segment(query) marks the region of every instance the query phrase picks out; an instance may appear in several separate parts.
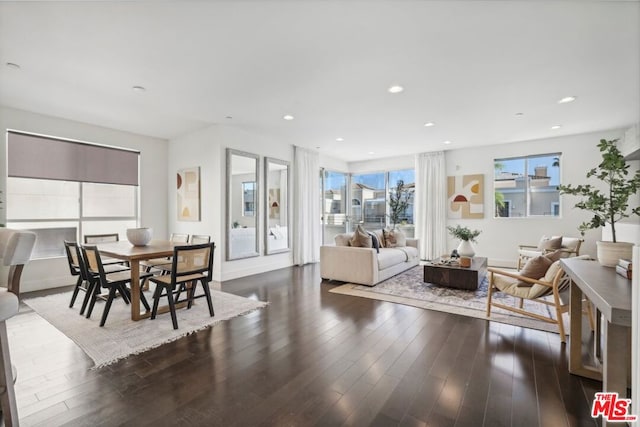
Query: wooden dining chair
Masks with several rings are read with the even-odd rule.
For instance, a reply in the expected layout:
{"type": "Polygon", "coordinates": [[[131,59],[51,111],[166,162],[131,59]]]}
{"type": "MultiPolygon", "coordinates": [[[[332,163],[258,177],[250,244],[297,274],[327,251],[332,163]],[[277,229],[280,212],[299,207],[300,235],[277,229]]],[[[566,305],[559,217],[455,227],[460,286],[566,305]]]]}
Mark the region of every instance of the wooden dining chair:
{"type": "MultiPolygon", "coordinates": [[[[79,314],[84,314],[87,304],[91,300],[90,296],[92,289],[92,283],[96,278],[96,274],[90,273],[83,258],[79,245],[75,242],[65,240],[64,243],[70,270],[72,276],[79,276],[73,291],[69,307],[72,308],[80,291],[86,292],[79,314]]],[[[102,264],[106,274],[124,271],[131,271],[128,267],[122,264],[110,264],[106,265],[102,264]]]]}
{"type": "Polygon", "coordinates": [[[190,241],[191,244],[197,244],[210,243],[211,239],[211,236],[207,235],[192,235],[190,241]]]}
{"type": "MultiPolygon", "coordinates": [[[[164,258],[156,258],[139,262],[140,266],[145,269],[146,272],[150,272],[154,269],[160,270],[160,274],[166,274],[171,263],[171,257],[166,257],[164,258]],[[166,266],[167,268],[162,268],[166,266]]],[[[189,243],[189,234],[172,233],[169,240],[173,243],[189,243]]]]}
{"type": "MultiPolygon", "coordinates": [[[[119,233],[108,233],[106,234],[100,234],[84,235],[84,244],[96,245],[100,243],[115,242],[119,241],[119,233]]],[[[120,264],[127,265],[127,262],[119,259],[108,257],[103,257],[102,259],[103,265],[120,264]]]]}
{"type": "MultiPolygon", "coordinates": [[[[102,316],[100,326],[104,326],[113,301],[116,296],[116,291],[120,294],[125,303],[129,304],[131,300],[131,296],[130,289],[126,286],[131,280],[131,275],[130,271],[122,271],[110,273],[106,273],[100,254],[96,246],[86,245],[82,247],[82,251],[89,273],[95,275],[90,291],[90,300],[86,318],[90,317],[99,294],[100,288],[105,288],[109,290],[102,316]]],[[[151,309],[140,287],[140,299],[147,311],[151,309]]],[[[141,282],[150,277],[152,273],[141,273],[140,278],[141,282]]]]}
{"type": "Polygon", "coordinates": [[[194,299],[206,297],[210,316],[215,316],[209,286],[212,276],[213,257],[215,249],[215,243],[204,243],[204,244],[184,246],[176,246],[173,253],[171,275],[154,276],[149,280],[156,285],[153,300],[153,306],[151,314],[151,320],[156,318],[160,299],[166,296],[174,329],[178,329],[178,324],[176,312],[176,304],[187,302],[187,309],[191,309],[194,299]],[[197,283],[202,284],[203,294],[195,296],[197,283]],[[180,300],[179,296],[183,291],[186,295],[186,299],[180,300]]]}

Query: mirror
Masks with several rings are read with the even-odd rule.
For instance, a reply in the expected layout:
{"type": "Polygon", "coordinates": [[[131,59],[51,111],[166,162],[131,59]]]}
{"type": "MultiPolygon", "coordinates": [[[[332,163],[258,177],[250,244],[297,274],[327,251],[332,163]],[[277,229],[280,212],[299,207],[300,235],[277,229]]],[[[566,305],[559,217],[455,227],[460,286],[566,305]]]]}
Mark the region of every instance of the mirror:
{"type": "Polygon", "coordinates": [[[289,220],[289,176],[290,170],[289,162],[266,157],[265,160],[265,212],[264,217],[265,251],[266,255],[290,251],[290,246],[289,220]]]}
{"type": "Polygon", "coordinates": [[[258,217],[258,180],[259,156],[227,148],[226,163],[227,206],[226,245],[226,260],[232,260],[259,256],[258,217]]]}

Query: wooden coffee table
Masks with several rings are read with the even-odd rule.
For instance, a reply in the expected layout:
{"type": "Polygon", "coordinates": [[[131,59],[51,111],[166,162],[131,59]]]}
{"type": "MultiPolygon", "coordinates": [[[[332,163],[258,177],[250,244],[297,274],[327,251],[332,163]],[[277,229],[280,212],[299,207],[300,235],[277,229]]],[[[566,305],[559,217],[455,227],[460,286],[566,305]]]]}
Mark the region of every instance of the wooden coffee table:
{"type": "Polygon", "coordinates": [[[483,281],[486,275],[487,261],[487,257],[473,257],[471,266],[468,268],[443,264],[428,264],[424,265],[424,282],[454,288],[468,290],[476,290],[481,282],[483,281]]]}

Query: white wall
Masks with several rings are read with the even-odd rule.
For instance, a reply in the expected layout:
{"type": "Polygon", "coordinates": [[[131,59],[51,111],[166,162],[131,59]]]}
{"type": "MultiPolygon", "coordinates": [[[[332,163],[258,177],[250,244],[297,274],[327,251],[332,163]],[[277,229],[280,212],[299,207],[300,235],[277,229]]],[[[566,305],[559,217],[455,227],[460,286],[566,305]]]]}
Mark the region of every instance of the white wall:
{"type": "MultiPolygon", "coordinates": [[[[164,140],[68,120],[7,108],[0,108],[0,129],[3,133],[0,143],[0,189],[6,194],[7,161],[6,156],[6,131],[10,129],[41,134],[138,150],[140,151],[140,211],[141,225],[153,228],[155,236],[162,237],[167,235],[166,187],[167,183],[167,156],[168,142],[164,140]]],[[[34,260],[25,267],[22,278],[21,290],[24,292],[61,286],[75,283],[75,279],[70,275],[66,258],[53,258],[55,259],[34,260]]],[[[7,275],[3,270],[0,274],[0,283],[5,283],[7,275]]],[[[0,210],[1,223],[5,223],[6,210],[0,210]]]]}
{"type": "MultiPolygon", "coordinates": [[[[600,154],[596,146],[600,139],[613,139],[621,137],[625,130],[616,130],[539,140],[479,147],[447,150],[446,157],[447,176],[474,174],[485,174],[485,218],[474,220],[449,220],[448,225],[462,224],[482,231],[475,246],[477,255],[488,256],[490,264],[504,266],[515,266],[518,244],[537,244],[543,234],[553,234],[571,236],[580,236],[577,226],[591,217],[589,213],[572,207],[578,199],[572,196],[561,196],[562,217],[558,218],[492,218],[491,207],[493,203],[493,158],[515,157],[527,155],[562,152],[561,169],[563,184],[577,184],[586,183],[585,173],[600,162],[600,154]]],[[[400,169],[414,167],[414,156],[403,156],[394,158],[349,163],[349,172],[365,172],[400,169]]],[[[581,253],[596,255],[595,242],[601,239],[601,230],[591,230],[586,233],[581,253]]],[[[448,247],[449,251],[455,248],[459,242],[450,237],[448,247]]]]}

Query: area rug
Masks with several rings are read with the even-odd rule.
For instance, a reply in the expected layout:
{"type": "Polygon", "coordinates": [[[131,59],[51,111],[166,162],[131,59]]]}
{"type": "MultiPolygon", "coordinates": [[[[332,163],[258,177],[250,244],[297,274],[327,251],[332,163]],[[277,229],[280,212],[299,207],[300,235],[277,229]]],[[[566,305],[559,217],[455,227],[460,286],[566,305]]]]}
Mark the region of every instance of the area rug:
{"type": "MultiPolygon", "coordinates": [[[[97,302],[90,320],[78,314],[84,294],[80,294],[73,308],[68,307],[72,292],[67,292],[41,297],[22,300],[26,305],[76,343],[95,363],[94,369],[105,366],[131,355],[143,352],[215,324],[253,311],[265,307],[267,303],[211,289],[215,316],[210,318],[206,302],[201,298],[189,309],[178,309],[177,314],[179,329],[174,331],[169,313],[159,315],[155,320],[146,319],[135,322],[130,319],[130,306],[120,299],[114,301],[104,327],[99,327],[104,302],[97,302]]],[[[152,301],[151,294],[146,295],[148,300],[152,301]]]]}
{"type": "MultiPolygon", "coordinates": [[[[384,281],[373,287],[354,284],[345,284],[330,290],[330,292],[391,302],[427,309],[451,313],[529,328],[558,333],[557,326],[492,306],[490,319],[486,317],[486,302],[488,286],[488,277],[483,281],[476,291],[453,289],[423,282],[423,266],[416,266],[411,269],[384,281]]],[[[525,309],[542,315],[555,317],[545,305],[525,300],[525,309]]],[[[516,299],[502,293],[493,293],[493,299],[506,305],[515,306],[516,299]]],[[[568,334],[568,317],[565,317],[565,328],[568,334]]]]}

